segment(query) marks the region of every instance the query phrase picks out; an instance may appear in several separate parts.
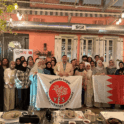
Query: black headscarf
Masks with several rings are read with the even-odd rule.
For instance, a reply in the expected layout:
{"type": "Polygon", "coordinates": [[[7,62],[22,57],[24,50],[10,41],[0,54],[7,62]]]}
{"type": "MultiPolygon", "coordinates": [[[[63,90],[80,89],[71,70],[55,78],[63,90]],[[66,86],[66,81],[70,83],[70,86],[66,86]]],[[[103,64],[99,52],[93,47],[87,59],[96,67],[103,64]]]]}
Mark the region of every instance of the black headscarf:
{"type": "Polygon", "coordinates": [[[19,70],[19,68],[23,65],[21,63],[19,65],[17,64],[17,60],[20,60],[20,62],[22,62],[21,61],[20,58],[17,58],[16,60],[16,64],[15,69],[19,70]]]}
{"type": "Polygon", "coordinates": [[[26,62],[27,64],[27,61],[23,61],[22,64],[22,66],[18,69],[24,72],[26,72],[26,71],[28,67],[23,67],[23,63],[26,62]]]}

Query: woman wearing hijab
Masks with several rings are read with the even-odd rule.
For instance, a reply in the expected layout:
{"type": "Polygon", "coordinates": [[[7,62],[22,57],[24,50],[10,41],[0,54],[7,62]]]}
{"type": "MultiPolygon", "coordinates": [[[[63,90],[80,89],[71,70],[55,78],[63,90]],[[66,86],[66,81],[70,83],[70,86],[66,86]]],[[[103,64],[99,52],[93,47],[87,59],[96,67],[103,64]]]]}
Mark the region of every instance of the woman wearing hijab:
{"type": "Polygon", "coordinates": [[[41,109],[37,108],[36,103],[37,89],[37,73],[44,73],[44,68],[46,67],[45,64],[44,60],[38,59],[37,59],[33,68],[31,69],[29,78],[31,82],[30,89],[30,105],[31,105],[38,110],[39,110],[41,109]]]}
{"type": "Polygon", "coordinates": [[[90,64],[86,64],[87,80],[87,88],[85,92],[85,98],[86,106],[89,107],[93,107],[93,90],[92,77],[91,65],[90,64]]]}
{"type": "Polygon", "coordinates": [[[17,58],[16,60],[16,64],[15,69],[17,69],[17,70],[22,66],[20,58],[17,58]]]}
{"type": "Polygon", "coordinates": [[[82,106],[83,106],[85,102],[84,101],[84,94],[86,89],[87,81],[87,73],[84,69],[84,63],[80,63],[79,65],[79,69],[77,71],[76,69],[75,75],[79,75],[82,76],[83,80],[82,81],[82,106]]]}
{"type": "Polygon", "coordinates": [[[107,75],[115,75],[116,69],[117,69],[113,60],[110,60],[109,63],[108,67],[106,67],[107,73],[107,75]]]}
{"type": "Polygon", "coordinates": [[[93,75],[106,75],[107,74],[106,67],[105,69],[101,60],[98,60],[97,62],[97,66],[93,71],[93,75]]]}
{"type": "Polygon", "coordinates": [[[12,61],[10,63],[10,68],[5,69],[4,74],[4,82],[5,80],[4,89],[5,87],[4,92],[4,110],[7,111],[14,109],[15,105],[15,81],[14,80],[16,71],[15,67],[15,63],[16,62],[12,61]]]}
{"type": "MultiPolygon", "coordinates": [[[[103,64],[104,63],[100,60],[97,61],[97,66],[93,71],[93,75],[106,75],[107,73],[106,68],[104,68],[103,64]]],[[[110,107],[110,105],[106,103],[99,103],[95,102],[94,105],[94,106],[102,109],[104,107],[110,107]]]]}
{"type": "Polygon", "coordinates": [[[29,88],[30,84],[29,75],[30,70],[27,66],[27,61],[23,61],[22,65],[19,69],[18,71],[17,69],[15,81],[17,89],[20,89],[21,91],[21,101],[18,103],[20,103],[19,107],[21,108],[19,109],[26,110],[27,110],[29,103],[29,88]]]}
{"type": "Polygon", "coordinates": [[[119,62],[119,69],[116,70],[115,75],[119,75],[119,70],[124,68],[124,63],[123,62],[119,62]]]}
{"type": "Polygon", "coordinates": [[[34,65],[34,64],[33,60],[29,60],[28,62],[28,66],[26,66],[30,69],[32,69],[34,65]]]}

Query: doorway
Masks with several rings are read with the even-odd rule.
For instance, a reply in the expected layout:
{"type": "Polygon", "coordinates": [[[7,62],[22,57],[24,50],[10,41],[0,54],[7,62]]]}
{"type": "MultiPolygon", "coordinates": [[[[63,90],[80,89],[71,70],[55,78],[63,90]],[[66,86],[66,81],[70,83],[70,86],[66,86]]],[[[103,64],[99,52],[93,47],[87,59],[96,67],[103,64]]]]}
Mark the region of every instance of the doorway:
{"type": "Polygon", "coordinates": [[[29,35],[27,34],[19,34],[15,35],[13,34],[5,33],[1,35],[0,40],[1,45],[0,46],[1,50],[0,55],[0,59],[4,58],[8,58],[10,62],[11,61],[13,60],[13,50],[16,49],[29,49],[29,35]]]}

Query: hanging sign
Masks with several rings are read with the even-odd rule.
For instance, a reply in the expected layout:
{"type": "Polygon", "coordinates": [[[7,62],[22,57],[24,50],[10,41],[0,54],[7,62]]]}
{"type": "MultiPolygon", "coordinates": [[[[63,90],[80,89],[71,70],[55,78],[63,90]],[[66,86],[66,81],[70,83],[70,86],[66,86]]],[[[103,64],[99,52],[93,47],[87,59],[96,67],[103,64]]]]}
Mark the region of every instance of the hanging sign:
{"type": "Polygon", "coordinates": [[[86,25],[72,25],[72,30],[86,30],[86,25]]]}
{"type": "Polygon", "coordinates": [[[14,59],[13,57],[14,62],[16,59],[22,57],[20,56],[24,56],[26,59],[30,56],[34,57],[33,56],[33,50],[31,49],[14,49],[13,52],[14,57],[13,55],[14,59]]]}

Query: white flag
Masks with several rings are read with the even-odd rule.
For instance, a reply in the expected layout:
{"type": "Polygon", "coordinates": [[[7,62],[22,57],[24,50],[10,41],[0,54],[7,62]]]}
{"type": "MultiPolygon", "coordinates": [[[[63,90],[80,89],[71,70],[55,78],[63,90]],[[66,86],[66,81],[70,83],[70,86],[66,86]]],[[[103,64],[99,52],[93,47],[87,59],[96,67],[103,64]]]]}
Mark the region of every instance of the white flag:
{"type": "Polygon", "coordinates": [[[37,75],[37,91],[36,106],[39,108],[60,108],[61,106],[61,109],[68,108],[79,108],[81,107],[81,103],[82,85],[82,76],[75,76],[63,77],[48,75],[43,74],[39,73],[37,75]]]}

